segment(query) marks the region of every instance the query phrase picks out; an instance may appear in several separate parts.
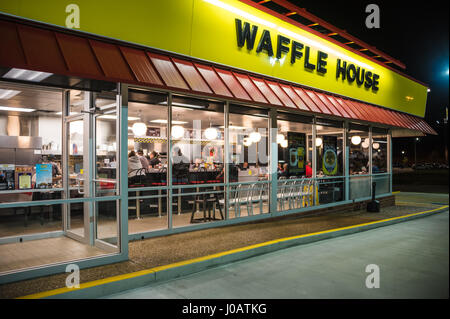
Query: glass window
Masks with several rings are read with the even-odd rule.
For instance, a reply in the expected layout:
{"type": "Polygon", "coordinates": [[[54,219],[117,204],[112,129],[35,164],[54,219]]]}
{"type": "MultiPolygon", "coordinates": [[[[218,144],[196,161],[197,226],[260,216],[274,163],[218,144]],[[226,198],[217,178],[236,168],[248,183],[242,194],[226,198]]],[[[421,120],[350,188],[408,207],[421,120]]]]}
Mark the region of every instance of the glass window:
{"type": "Polygon", "coordinates": [[[128,119],[128,174],[129,196],[129,234],[168,228],[167,201],[167,166],[168,146],[167,123],[168,116],[167,95],[131,88],[129,92],[128,119]]]}
{"type": "Polygon", "coordinates": [[[373,127],[372,130],[372,166],[373,180],[376,184],[375,192],[378,196],[378,194],[382,194],[389,193],[390,187],[390,175],[386,173],[388,173],[388,130],[386,129],[373,127]]]}
{"type": "Polygon", "coordinates": [[[231,184],[229,188],[229,217],[234,218],[247,216],[269,212],[268,170],[269,166],[269,131],[268,110],[238,105],[230,104],[229,127],[229,149],[230,161],[229,178],[231,184]]]}
{"type": "Polygon", "coordinates": [[[371,179],[369,175],[369,148],[370,144],[369,137],[369,127],[351,123],[349,128],[348,139],[348,144],[350,148],[349,155],[349,164],[350,184],[350,199],[370,197],[371,193],[371,184],[370,186],[371,179]]]}
{"type": "Polygon", "coordinates": [[[323,119],[317,118],[316,123],[316,158],[317,162],[316,167],[317,180],[319,187],[319,193],[318,204],[324,204],[344,200],[344,179],[340,176],[344,176],[343,145],[343,123],[327,119],[323,119]]]}
{"type": "Polygon", "coordinates": [[[294,114],[279,112],[277,122],[278,130],[277,134],[278,150],[278,154],[277,173],[278,177],[277,196],[277,207],[278,211],[284,211],[314,205],[314,195],[315,183],[312,178],[313,174],[312,151],[313,118],[294,114]]]}
{"type": "Polygon", "coordinates": [[[225,219],[224,204],[224,186],[219,184],[224,183],[224,104],[212,101],[195,99],[174,95],[172,103],[172,126],[171,133],[172,149],[170,153],[172,157],[172,213],[173,227],[180,227],[198,223],[225,219]]]}
{"type": "Polygon", "coordinates": [[[278,178],[300,177],[304,176],[309,178],[312,177],[312,132],[313,126],[311,117],[306,117],[298,115],[283,113],[279,113],[277,122],[278,130],[277,136],[278,148],[278,178]]]}
{"type": "Polygon", "coordinates": [[[388,133],[386,129],[372,128],[372,174],[386,173],[388,170],[388,133]]]}

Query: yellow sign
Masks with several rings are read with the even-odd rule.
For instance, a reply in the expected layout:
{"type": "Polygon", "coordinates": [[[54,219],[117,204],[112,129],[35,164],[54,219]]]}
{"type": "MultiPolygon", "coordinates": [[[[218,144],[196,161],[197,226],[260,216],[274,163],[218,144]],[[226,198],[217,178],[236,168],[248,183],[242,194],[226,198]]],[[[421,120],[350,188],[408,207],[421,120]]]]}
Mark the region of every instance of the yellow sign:
{"type": "Polygon", "coordinates": [[[104,36],[177,53],[289,81],[423,117],[425,112],[428,88],[380,65],[282,20],[260,11],[237,0],[175,0],[153,1],[129,0],[125,2],[101,0],[39,0],[0,0],[0,11],[10,14],[65,27],[69,27],[104,36]],[[256,48],[248,49],[246,44],[239,47],[236,19],[240,20],[243,28],[245,23],[257,27],[255,48],[264,37],[263,49],[257,52],[256,48]],[[304,46],[295,48],[302,56],[296,55],[296,63],[291,63],[293,41],[304,46]],[[282,37],[289,39],[289,43],[281,41],[282,47],[289,47],[289,52],[281,50],[281,55],[277,57],[278,41],[282,37]],[[356,72],[366,71],[361,81],[356,81],[356,72]],[[315,68],[305,66],[306,54],[315,68]],[[271,57],[266,52],[270,46],[275,50],[271,57]],[[355,81],[349,81],[349,77],[355,77],[355,81]]]}

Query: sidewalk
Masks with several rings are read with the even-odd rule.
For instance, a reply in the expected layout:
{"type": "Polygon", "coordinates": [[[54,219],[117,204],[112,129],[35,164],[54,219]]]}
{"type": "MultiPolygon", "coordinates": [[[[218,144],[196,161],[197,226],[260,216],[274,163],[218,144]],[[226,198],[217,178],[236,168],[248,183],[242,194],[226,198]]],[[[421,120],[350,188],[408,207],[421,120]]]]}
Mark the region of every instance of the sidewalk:
{"type": "MultiPolygon", "coordinates": [[[[313,233],[376,221],[439,208],[445,199],[448,204],[448,197],[440,196],[429,198],[430,194],[414,194],[410,195],[401,193],[396,195],[397,205],[383,208],[379,214],[368,213],[364,210],[348,212],[331,212],[317,216],[307,216],[294,219],[290,218],[274,221],[224,227],[178,234],[136,241],[129,244],[129,261],[103,266],[80,270],[80,284],[119,275],[135,272],[188,260],[274,240],[287,237],[313,233]]],[[[0,298],[14,298],[64,287],[67,273],[55,275],[0,286],[0,298]]]]}

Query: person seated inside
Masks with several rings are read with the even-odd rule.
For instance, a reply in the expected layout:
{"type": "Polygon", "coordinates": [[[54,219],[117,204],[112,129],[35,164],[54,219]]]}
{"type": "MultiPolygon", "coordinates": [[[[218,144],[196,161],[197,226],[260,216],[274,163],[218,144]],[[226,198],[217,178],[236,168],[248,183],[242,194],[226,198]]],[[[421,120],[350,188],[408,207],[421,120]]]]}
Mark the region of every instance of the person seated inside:
{"type": "Polygon", "coordinates": [[[283,166],[283,167],[280,173],[279,173],[278,177],[283,177],[287,178],[289,175],[288,167],[288,163],[284,163],[283,166]]]}
{"type": "Polygon", "coordinates": [[[187,183],[188,181],[188,176],[189,172],[190,162],[188,158],[182,154],[181,149],[177,146],[176,145],[173,149],[173,166],[172,170],[173,178],[173,183],[187,183]]]}
{"type": "Polygon", "coordinates": [[[154,168],[162,162],[159,159],[159,155],[156,151],[152,151],[149,156],[149,160],[148,162],[150,167],[154,168]]]}
{"type": "MultiPolygon", "coordinates": [[[[129,177],[133,177],[137,175],[143,167],[139,157],[136,155],[135,151],[131,151],[128,155],[128,175],[129,177]]],[[[140,173],[139,175],[143,174],[144,173],[140,173]]]]}
{"type": "Polygon", "coordinates": [[[147,160],[144,155],[143,151],[141,150],[140,149],[137,153],[138,156],[142,166],[145,170],[147,170],[149,166],[149,164],[147,160]]]}

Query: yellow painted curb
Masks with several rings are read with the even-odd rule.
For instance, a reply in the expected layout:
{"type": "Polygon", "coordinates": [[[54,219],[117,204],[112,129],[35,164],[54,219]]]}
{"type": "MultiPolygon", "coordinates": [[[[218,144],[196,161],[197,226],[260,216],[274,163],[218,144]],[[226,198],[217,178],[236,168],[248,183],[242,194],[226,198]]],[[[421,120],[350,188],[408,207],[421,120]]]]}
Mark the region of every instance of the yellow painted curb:
{"type": "Polygon", "coordinates": [[[153,273],[164,270],[191,264],[231,254],[249,250],[281,242],[328,233],[374,224],[395,220],[428,213],[450,207],[448,204],[434,209],[416,213],[370,222],[328,230],[277,239],[236,249],[196,258],[161,266],[135,272],[110,277],[81,284],[79,288],[69,288],[65,287],[34,294],[23,296],[16,299],[38,299],[52,296],[69,292],[105,284],[122,280],[129,279],[153,273]]]}

